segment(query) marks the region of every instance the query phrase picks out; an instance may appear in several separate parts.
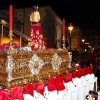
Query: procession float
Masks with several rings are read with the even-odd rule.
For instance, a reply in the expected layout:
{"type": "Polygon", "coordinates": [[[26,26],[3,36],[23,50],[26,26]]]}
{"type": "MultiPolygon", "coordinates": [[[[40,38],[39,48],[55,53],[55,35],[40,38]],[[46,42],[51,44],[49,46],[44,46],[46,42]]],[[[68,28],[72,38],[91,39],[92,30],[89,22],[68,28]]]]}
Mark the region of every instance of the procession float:
{"type": "MultiPolygon", "coordinates": [[[[44,39],[43,37],[42,28],[41,24],[36,22],[32,21],[34,16],[33,11],[32,14],[30,16],[31,23],[30,24],[30,34],[28,39],[27,37],[28,45],[27,47],[20,47],[16,44],[13,43],[13,8],[11,5],[9,8],[9,34],[10,42],[7,44],[1,46],[0,49],[0,88],[7,91],[10,96],[7,97],[7,99],[0,99],[1,100],[8,100],[9,97],[10,99],[11,100],[16,100],[14,99],[23,100],[67,100],[71,100],[71,94],[68,94],[69,92],[68,88],[70,88],[72,92],[73,91],[77,90],[76,87],[77,84],[76,81],[79,82],[79,80],[77,80],[74,82],[74,78],[76,77],[81,78],[83,75],[92,74],[91,68],[90,67],[87,73],[85,74],[83,74],[83,70],[81,70],[81,72],[78,77],[77,72],[73,73],[73,82],[70,81],[72,81],[72,73],[74,70],[75,69],[71,68],[71,56],[65,46],[65,37],[63,34],[63,44],[62,48],[57,49],[51,48],[48,49],[45,45],[44,39]],[[65,84],[69,82],[71,82],[70,85],[68,87],[67,84],[65,84]],[[29,94],[32,96],[28,96],[24,94],[29,94]],[[57,81],[53,81],[55,80],[56,77],[57,79],[57,81]],[[25,89],[27,89],[27,92],[25,92],[25,89]],[[72,83],[75,83],[75,84],[72,85],[72,83]],[[66,78],[68,75],[68,79],[66,78]],[[63,81],[64,79],[64,83],[63,81]]],[[[1,94],[1,93],[4,95],[1,90],[0,92],[0,97],[4,98],[3,97],[1,94]]],[[[65,35],[65,28],[63,28],[63,31],[65,35]]],[[[34,10],[38,9],[36,5],[35,7],[34,10]]],[[[91,87],[93,88],[94,80],[91,87]]],[[[78,65],[77,70],[79,70],[80,69],[78,65]]],[[[34,12],[38,15],[37,11],[34,12]]],[[[85,98],[85,95],[82,97],[85,98]]],[[[38,19],[40,20],[39,16],[38,19]]],[[[65,24],[65,20],[64,23],[62,24],[65,24]]],[[[92,80],[95,78],[93,77],[92,76],[93,79],[92,80]]],[[[84,80],[81,81],[84,82],[84,80]]]]}
{"type": "MultiPolygon", "coordinates": [[[[1,46],[0,55],[0,85],[4,88],[8,88],[12,87],[16,85],[22,85],[33,82],[36,82],[40,80],[47,81],[47,78],[51,76],[51,75],[64,74],[66,73],[70,60],[69,55],[67,49],[55,49],[51,48],[47,49],[46,48],[44,44],[42,32],[42,26],[37,24],[31,25],[31,29],[30,28],[31,33],[31,39],[29,38],[28,40],[34,39],[35,44],[34,48],[32,45],[32,50],[28,48],[30,47],[22,48],[19,47],[15,44],[13,44],[13,29],[12,24],[13,26],[12,10],[12,6],[10,6],[9,11],[10,11],[9,20],[9,31],[10,43],[8,44],[4,44],[1,46]],[[42,48],[36,48],[39,43],[37,45],[37,37],[33,38],[32,33],[33,35],[32,30],[35,29],[35,34],[37,34],[39,39],[38,40],[40,41],[40,45],[38,45],[42,48]],[[40,30],[40,34],[39,31],[37,32],[37,30],[39,30],[40,30]],[[43,43],[41,43],[42,40],[43,43]]],[[[32,43],[30,41],[28,42],[32,43]]]]}

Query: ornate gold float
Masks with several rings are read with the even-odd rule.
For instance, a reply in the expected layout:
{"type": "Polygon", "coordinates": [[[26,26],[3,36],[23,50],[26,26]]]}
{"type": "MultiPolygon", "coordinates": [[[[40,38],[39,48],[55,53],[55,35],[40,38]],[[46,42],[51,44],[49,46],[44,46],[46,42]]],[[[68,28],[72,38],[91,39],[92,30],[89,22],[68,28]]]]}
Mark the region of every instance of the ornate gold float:
{"type": "Polygon", "coordinates": [[[42,81],[46,82],[48,81],[48,77],[53,76],[57,76],[55,75],[61,74],[65,75],[68,70],[68,66],[70,61],[69,55],[67,49],[59,49],[61,50],[56,49],[53,49],[49,50],[41,50],[31,51],[19,50],[19,51],[12,54],[8,54],[2,51],[0,51],[0,86],[3,88],[10,88],[16,86],[16,85],[23,86],[26,84],[31,83],[36,83],[38,81],[42,81]]]}
{"type": "MultiPolygon", "coordinates": [[[[0,86],[1,88],[5,88],[9,90],[13,87],[16,86],[18,86],[25,87],[23,86],[29,83],[34,83],[34,84],[38,82],[39,81],[44,81],[42,82],[47,83],[50,76],[55,76],[59,74],[65,75],[68,71],[73,70],[69,68],[70,60],[70,55],[68,51],[65,47],[65,36],[63,36],[63,49],[57,48],[59,49],[42,50],[30,50],[32,49],[25,50],[21,48],[19,49],[21,50],[15,50],[13,47],[13,30],[10,30],[9,29],[10,44],[9,42],[10,46],[9,49],[5,51],[1,50],[0,51],[0,86]]],[[[11,29],[12,29],[12,11],[11,11],[10,22],[11,29]]],[[[28,41],[32,41],[30,40],[32,39],[28,38],[27,37],[28,41]]],[[[9,7],[12,8],[12,6],[9,7]]]]}

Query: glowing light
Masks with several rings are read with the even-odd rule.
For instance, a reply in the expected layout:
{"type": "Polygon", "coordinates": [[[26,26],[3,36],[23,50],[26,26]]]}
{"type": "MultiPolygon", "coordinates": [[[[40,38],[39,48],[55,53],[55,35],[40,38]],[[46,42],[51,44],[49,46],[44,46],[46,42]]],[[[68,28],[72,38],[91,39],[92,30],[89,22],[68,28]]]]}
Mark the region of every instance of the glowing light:
{"type": "Polygon", "coordinates": [[[84,43],[87,44],[91,44],[89,43],[84,43]]]}
{"type": "Polygon", "coordinates": [[[71,32],[73,30],[73,26],[71,24],[71,22],[68,28],[71,32]]]}
{"type": "Polygon", "coordinates": [[[83,44],[85,41],[85,39],[82,39],[83,44]]]}
{"type": "MultiPolygon", "coordinates": [[[[11,42],[10,41],[10,39],[6,37],[4,37],[2,41],[2,44],[0,45],[7,43],[11,42]]],[[[20,44],[19,40],[15,39],[14,38],[13,43],[15,43],[19,45],[20,44]]]]}

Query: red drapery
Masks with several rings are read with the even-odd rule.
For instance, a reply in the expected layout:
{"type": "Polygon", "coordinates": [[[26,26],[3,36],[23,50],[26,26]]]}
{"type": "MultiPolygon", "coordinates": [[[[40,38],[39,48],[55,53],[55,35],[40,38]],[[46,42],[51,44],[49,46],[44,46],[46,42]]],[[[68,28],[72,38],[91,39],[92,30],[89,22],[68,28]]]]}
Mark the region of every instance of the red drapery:
{"type": "Polygon", "coordinates": [[[31,45],[32,50],[41,50],[46,48],[45,45],[42,31],[42,26],[39,24],[33,24],[35,25],[30,24],[30,38],[32,39],[33,43],[32,47],[31,45]]]}

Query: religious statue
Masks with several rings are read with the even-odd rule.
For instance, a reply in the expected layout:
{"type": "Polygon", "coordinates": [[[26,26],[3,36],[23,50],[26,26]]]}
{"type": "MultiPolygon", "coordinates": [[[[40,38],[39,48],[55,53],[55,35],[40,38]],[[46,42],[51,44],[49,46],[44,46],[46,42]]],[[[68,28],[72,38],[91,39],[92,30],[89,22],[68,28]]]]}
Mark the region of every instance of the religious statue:
{"type": "Polygon", "coordinates": [[[38,10],[40,8],[36,5],[35,7],[34,5],[31,13],[29,16],[30,16],[30,37],[32,41],[30,42],[32,43],[28,43],[31,45],[31,49],[34,50],[41,50],[46,48],[45,45],[44,39],[43,36],[42,27],[40,21],[40,14],[38,10]]]}
{"type": "Polygon", "coordinates": [[[39,7],[37,6],[33,6],[33,9],[30,16],[29,14],[30,17],[30,20],[31,24],[35,24],[40,22],[40,14],[38,10],[39,7]]]}

